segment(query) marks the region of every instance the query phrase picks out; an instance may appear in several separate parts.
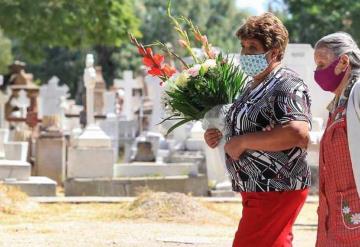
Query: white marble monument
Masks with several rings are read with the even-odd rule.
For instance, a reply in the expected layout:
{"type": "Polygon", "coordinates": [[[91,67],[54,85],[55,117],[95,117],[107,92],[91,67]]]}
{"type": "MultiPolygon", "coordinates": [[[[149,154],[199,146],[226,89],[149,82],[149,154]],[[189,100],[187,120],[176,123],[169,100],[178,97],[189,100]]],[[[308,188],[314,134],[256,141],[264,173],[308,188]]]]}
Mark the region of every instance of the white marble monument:
{"type": "Polygon", "coordinates": [[[125,118],[127,120],[133,120],[134,118],[133,91],[133,89],[138,88],[137,82],[133,77],[133,72],[131,71],[124,71],[123,74],[123,79],[115,79],[114,82],[114,86],[117,88],[122,88],[124,91],[124,101],[122,109],[122,114],[125,118]]]}
{"type": "Polygon", "coordinates": [[[92,54],[88,54],[86,57],[86,67],[84,71],[84,81],[86,89],[86,107],[87,125],[84,131],[76,140],[76,146],[69,147],[68,159],[67,178],[93,178],[104,177],[113,178],[114,151],[111,145],[111,139],[100,127],[95,124],[94,117],[94,89],[96,81],[96,72],[94,66],[94,58],[92,54]]]}
{"type": "Polygon", "coordinates": [[[68,95],[68,91],[69,89],[67,85],[58,86],[60,79],[59,78],[55,76],[54,76],[49,80],[47,85],[42,85],[40,88],[40,99],[41,101],[39,114],[41,115],[39,116],[46,116],[59,115],[61,112],[61,102],[62,104],[61,98],[63,97],[67,97],[68,95]]]}

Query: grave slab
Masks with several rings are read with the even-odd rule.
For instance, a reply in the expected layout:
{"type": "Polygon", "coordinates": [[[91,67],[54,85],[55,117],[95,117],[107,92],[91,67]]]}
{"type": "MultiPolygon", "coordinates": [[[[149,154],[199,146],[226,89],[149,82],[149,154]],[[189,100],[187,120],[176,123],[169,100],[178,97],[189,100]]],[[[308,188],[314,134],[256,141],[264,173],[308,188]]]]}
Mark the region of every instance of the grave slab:
{"type": "Polygon", "coordinates": [[[30,163],[24,161],[4,160],[0,160],[0,180],[5,180],[9,179],[18,180],[26,180],[30,177],[31,173],[31,167],[30,163]]]}
{"type": "Polygon", "coordinates": [[[114,156],[113,152],[115,151],[111,147],[105,148],[104,147],[94,148],[70,147],[68,151],[67,176],[67,178],[88,178],[103,177],[112,178],[113,176],[114,156]]]}
{"type": "Polygon", "coordinates": [[[102,178],[83,178],[67,179],[65,182],[65,195],[68,196],[136,196],[139,192],[140,189],[146,187],[153,191],[172,192],[178,192],[188,194],[195,196],[208,196],[208,185],[207,178],[203,175],[199,175],[195,177],[184,176],[158,177],[121,178],[108,179],[102,178]]]}
{"type": "Polygon", "coordinates": [[[29,177],[29,179],[27,180],[21,181],[17,181],[13,180],[5,181],[4,184],[8,186],[14,186],[18,188],[28,195],[29,196],[43,197],[44,196],[56,196],[56,187],[57,183],[54,181],[46,177],[29,177]]]}

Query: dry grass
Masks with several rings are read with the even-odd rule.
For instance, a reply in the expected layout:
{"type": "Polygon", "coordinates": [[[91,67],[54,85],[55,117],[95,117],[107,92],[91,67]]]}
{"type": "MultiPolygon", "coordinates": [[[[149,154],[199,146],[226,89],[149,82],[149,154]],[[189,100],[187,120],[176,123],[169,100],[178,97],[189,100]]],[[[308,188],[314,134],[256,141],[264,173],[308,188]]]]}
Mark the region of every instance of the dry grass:
{"type": "Polygon", "coordinates": [[[128,206],[129,214],[136,218],[142,218],[151,220],[170,221],[185,223],[193,222],[198,223],[212,223],[216,222],[219,224],[228,224],[230,220],[229,218],[213,210],[205,204],[194,198],[181,193],[170,193],[146,191],[141,193],[133,203],[128,206]]]}
{"type": "Polygon", "coordinates": [[[12,186],[8,186],[2,185],[0,183],[0,212],[4,214],[10,214],[12,215],[17,214],[23,212],[27,212],[35,210],[38,206],[38,204],[30,199],[27,195],[17,188],[12,186]]]}
{"type": "MultiPolygon", "coordinates": [[[[145,191],[139,195],[135,201],[131,203],[98,203],[76,204],[65,203],[47,204],[41,204],[31,210],[25,210],[28,198],[18,191],[7,190],[12,200],[4,205],[1,194],[4,189],[0,187],[0,205],[2,210],[0,210],[0,225],[25,223],[62,222],[87,221],[98,222],[118,222],[130,220],[132,221],[153,222],[169,222],[199,224],[211,224],[232,226],[237,224],[241,216],[241,203],[204,203],[190,196],[178,193],[166,193],[145,191]]],[[[306,204],[301,212],[298,223],[302,224],[307,223],[316,224],[316,204],[306,204]]]]}

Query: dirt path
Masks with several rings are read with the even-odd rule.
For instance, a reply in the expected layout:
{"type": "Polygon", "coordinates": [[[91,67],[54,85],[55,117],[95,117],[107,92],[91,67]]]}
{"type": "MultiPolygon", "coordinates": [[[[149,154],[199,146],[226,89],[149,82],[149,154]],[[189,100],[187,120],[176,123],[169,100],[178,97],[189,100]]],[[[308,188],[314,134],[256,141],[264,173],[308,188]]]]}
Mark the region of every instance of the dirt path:
{"type": "MultiPolygon", "coordinates": [[[[142,219],[135,219],[126,214],[123,205],[117,204],[53,204],[51,205],[41,205],[39,211],[20,215],[0,215],[0,246],[22,247],[27,246],[41,247],[45,246],[58,247],[101,247],[110,246],[133,247],[171,247],[175,246],[184,247],[194,246],[205,247],[221,247],[231,246],[232,238],[236,228],[236,218],[226,223],[217,224],[213,222],[209,223],[193,223],[159,222],[142,219]]],[[[295,240],[294,247],[306,247],[314,246],[316,231],[316,204],[306,204],[297,221],[294,230],[295,240]]],[[[237,218],[241,212],[240,204],[223,203],[209,206],[217,212],[224,213],[224,217],[237,218]]]]}

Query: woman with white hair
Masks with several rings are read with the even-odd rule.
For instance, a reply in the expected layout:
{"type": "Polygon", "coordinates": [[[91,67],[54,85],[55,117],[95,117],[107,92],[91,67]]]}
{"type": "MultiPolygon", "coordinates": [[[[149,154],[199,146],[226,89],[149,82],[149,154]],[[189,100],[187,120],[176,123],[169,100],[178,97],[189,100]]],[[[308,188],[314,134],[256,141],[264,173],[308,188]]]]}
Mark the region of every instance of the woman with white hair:
{"type": "Polygon", "coordinates": [[[317,241],[316,246],[336,247],[343,246],[360,246],[360,139],[360,50],[351,36],[343,32],[338,32],[323,37],[316,43],[314,56],[317,67],[314,76],[316,81],[323,90],[335,93],[334,99],[328,107],[329,117],[321,143],[320,150],[319,171],[320,175],[319,190],[318,227],[317,241]]]}

